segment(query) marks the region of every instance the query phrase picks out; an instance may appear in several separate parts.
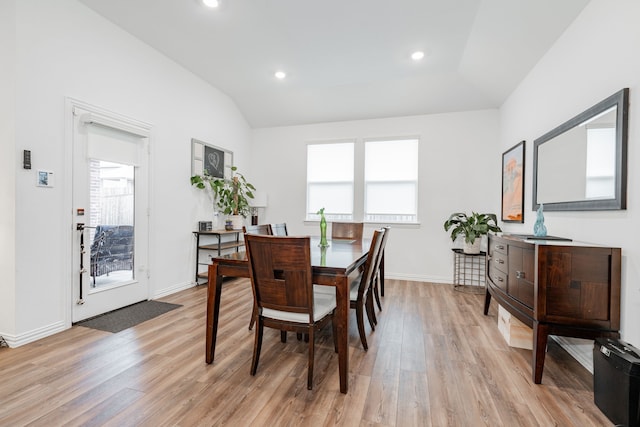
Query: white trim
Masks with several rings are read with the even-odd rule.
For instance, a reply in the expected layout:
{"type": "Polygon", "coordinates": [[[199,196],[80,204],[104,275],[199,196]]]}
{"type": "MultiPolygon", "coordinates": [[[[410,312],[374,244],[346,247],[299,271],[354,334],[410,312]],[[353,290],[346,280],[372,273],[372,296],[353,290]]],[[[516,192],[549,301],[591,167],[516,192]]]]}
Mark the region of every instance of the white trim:
{"type": "Polygon", "coordinates": [[[116,119],[116,120],[98,113],[89,112],[91,113],[85,113],[80,116],[80,121],[87,125],[98,125],[109,128],[132,134],[133,135],[145,138],[149,138],[150,134],[150,128],[137,126],[134,121],[130,119],[116,119]]]}
{"type": "Polygon", "coordinates": [[[385,279],[400,280],[424,282],[447,285],[452,285],[452,278],[448,276],[446,277],[432,276],[414,275],[410,274],[394,273],[385,271],[385,279]]]}
{"type": "Polygon", "coordinates": [[[593,374],[593,355],[592,351],[593,347],[593,341],[577,339],[573,339],[565,337],[551,335],[550,338],[554,340],[586,369],[593,374]],[[591,345],[588,345],[590,341],[591,345]]]}
{"type": "Polygon", "coordinates": [[[25,333],[15,335],[2,333],[0,334],[11,348],[18,347],[38,340],[63,331],[68,328],[63,320],[25,333]]]}
{"type": "Polygon", "coordinates": [[[162,291],[155,293],[151,296],[151,299],[156,299],[171,295],[176,293],[196,286],[196,282],[190,281],[192,282],[186,282],[174,285],[168,288],[161,289],[162,291]]]}

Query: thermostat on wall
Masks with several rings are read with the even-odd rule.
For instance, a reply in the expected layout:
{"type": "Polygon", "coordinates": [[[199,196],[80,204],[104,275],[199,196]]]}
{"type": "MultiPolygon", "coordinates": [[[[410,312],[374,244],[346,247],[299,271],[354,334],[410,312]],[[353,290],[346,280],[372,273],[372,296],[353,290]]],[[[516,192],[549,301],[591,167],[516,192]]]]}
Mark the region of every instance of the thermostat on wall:
{"type": "Polygon", "coordinates": [[[50,171],[37,170],[37,186],[44,187],[53,187],[54,185],[54,173],[50,171]]]}

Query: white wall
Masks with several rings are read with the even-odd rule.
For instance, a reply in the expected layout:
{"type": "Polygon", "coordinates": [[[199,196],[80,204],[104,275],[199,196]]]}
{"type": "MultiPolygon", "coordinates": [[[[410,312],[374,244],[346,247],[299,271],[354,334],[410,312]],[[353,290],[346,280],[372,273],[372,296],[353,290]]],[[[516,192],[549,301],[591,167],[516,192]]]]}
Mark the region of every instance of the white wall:
{"type": "Polygon", "coordinates": [[[15,1],[1,1],[0,6],[0,56],[1,60],[0,73],[0,106],[0,252],[0,269],[2,276],[0,283],[0,331],[12,331],[15,327],[15,178],[16,168],[15,133],[15,63],[16,59],[15,44],[16,28],[14,20],[15,12],[15,1]]]}
{"type": "Polygon", "coordinates": [[[532,233],[535,216],[530,207],[532,202],[531,186],[532,178],[533,140],[624,87],[630,87],[629,141],[628,158],[628,207],[626,211],[580,212],[545,212],[545,223],[549,234],[568,237],[577,240],[621,247],[623,256],[622,269],[622,337],[636,346],[640,344],[640,214],[638,186],[640,186],[640,152],[638,145],[640,126],[640,58],[637,53],[640,42],[640,3],[635,0],[592,0],[582,13],[504,104],[500,112],[500,139],[503,150],[518,140],[527,139],[526,193],[525,207],[527,207],[524,225],[509,225],[508,230],[532,233]]]}
{"type": "Polygon", "coordinates": [[[331,123],[288,127],[258,129],[253,132],[251,182],[268,194],[268,206],[259,222],[286,222],[290,234],[319,234],[317,223],[305,223],[306,167],[306,143],[313,141],[377,137],[420,136],[419,157],[419,226],[393,225],[386,254],[386,275],[394,278],[451,283],[452,279],[452,263],[451,242],[442,225],[452,212],[473,210],[499,213],[500,205],[501,157],[494,156],[498,145],[498,112],[493,110],[331,123]]]}
{"type": "MultiPolygon", "coordinates": [[[[193,273],[194,243],[192,233],[198,220],[210,216],[209,205],[201,202],[205,195],[190,187],[190,139],[194,137],[235,151],[235,162],[242,167],[248,158],[249,127],[235,105],[228,97],[184,69],[74,0],[22,0],[15,3],[16,53],[16,143],[10,159],[17,163],[18,154],[24,149],[32,149],[33,171],[18,170],[13,173],[16,183],[16,234],[15,325],[0,316],[0,335],[7,335],[16,343],[23,343],[69,326],[71,306],[68,288],[72,265],[71,240],[74,236],[71,211],[70,143],[65,131],[65,97],[70,97],[152,124],[151,149],[151,240],[150,245],[151,297],[165,294],[191,285],[193,273]],[[46,189],[36,187],[34,173],[39,168],[54,171],[58,175],[56,188],[46,189]]],[[[8,31],[3,24],[2,36],[8,31]]],[[[0,216],[0,223],[8,221],[0,216]]]]}

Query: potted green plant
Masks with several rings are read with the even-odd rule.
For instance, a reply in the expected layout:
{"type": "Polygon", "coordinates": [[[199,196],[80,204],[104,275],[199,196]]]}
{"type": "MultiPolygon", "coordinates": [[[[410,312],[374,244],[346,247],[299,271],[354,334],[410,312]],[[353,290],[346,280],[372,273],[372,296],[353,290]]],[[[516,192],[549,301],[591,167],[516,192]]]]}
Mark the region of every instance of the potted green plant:
{"type": "Polygon", "coordinates": [[[232,175],[230,178],[219,178],[210,176],[206,172],[202,175],[195,175],[190,178],[191,184],[200,189],[211,188],[216,206],[220,212],[228,216],[231,221],[233,229],[241,229],[243,224],[243,220],[250,212],[249,200],[254,198],[253,192],[256,188],[250,183],[246,179],[241,173],[237,172],[237,167],[231,167],[232,175]]]}
{"type": "Polygon", "coordinates": [[[490,231],[497,232],[502,231],[497,224],[497,218],[495,214],[481,213],[472,212],[472,214],[468,215],[464,213],[454,213],[445,221],[444,226],[445,231],[451,230],[451,238],[454,242],[460,234],[464,239],[464,246],[463,251],[466,253],[474,253],[476,254],[480,252],[480,247],[481,237],[488,234],[490,231]]]}

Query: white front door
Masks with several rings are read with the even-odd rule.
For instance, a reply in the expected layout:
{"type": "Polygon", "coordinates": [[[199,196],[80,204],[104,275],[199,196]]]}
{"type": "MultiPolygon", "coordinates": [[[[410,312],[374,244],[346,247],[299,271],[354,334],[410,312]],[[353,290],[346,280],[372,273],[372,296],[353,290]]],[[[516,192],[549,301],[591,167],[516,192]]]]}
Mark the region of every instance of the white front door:
{"type": "Polygon", "coordinates": [[[72,186],[74,234],[72,252],[73,268],[72,323],[141,301],[149,298],[148,265],[148,134],[118,118],[75,106],[73,110],[73,157],[72,186]]]}

